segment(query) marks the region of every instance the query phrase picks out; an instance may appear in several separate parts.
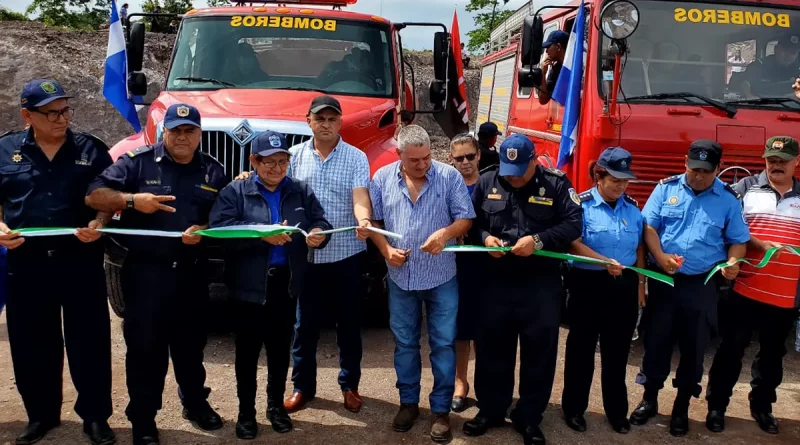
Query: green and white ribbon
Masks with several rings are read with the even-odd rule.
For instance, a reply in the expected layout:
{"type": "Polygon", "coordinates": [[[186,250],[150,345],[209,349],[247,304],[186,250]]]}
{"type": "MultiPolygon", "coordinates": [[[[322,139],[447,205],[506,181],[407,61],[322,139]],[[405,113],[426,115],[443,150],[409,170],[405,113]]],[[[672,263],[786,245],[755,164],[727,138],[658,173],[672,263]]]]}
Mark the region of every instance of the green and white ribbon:
{"type": "Polygon", "coordinates": [[[795,255],[800,256],[800,248],[793,246],[783,246],[779,247],[773,247],[766,251],[763,258],[758,264],[754,264],[743,257],[739,259],[734,263],[723,263],[719,264],[712,269],[707,276],[704,284],[708,283],[715,273],[723,269],[737,263],[744,263],[758,269],[764,268],[780,250],[786,250],[795,255]]]}
{"type": "MultiPolygon", "coordinates": [[[[211,238],[228,239],[261,238],[287,233],[300,233],[305,237],[316,235],[328,235],[336,233],[355,231],[358,227],[348,227],[310,233],[296,227],[271,224],[269,225],[239,225],[207,229],[194,232],[192,234],[211,238]]],[[[102,228],[97,231],[104,233],[135,236],[151,236],[156,237],[179,238],[183,236],[183,232],[175,231],[106,228],[102,228]]],[[[19,229],[14,231],[24,237],[32,237],[55,236],[73,235],[77,232],[75,228],[47,227],[49,228],[29,228],[19,229]]],[[[368,230],[393,238],[402,238],[402,235],[372,227],[367,227],[368,230]]]]}
{"type": "MultiPolygon", "coordinates": [[[[614,265],[613,262],[601,260],[580,255],[566,254],[542,250],[535,250],[533,255],[562,260],[578,262],[597,265],[614,265]]],[[[509,246],[503,247],[489,247],[469,245],[446,246],[444,251],[459,252],[510,252],[513,248],[509,246]]],[[[645,269],[632,266],[622,266],[623,268],[632,270],[640,274],[674,287],[674,282],[673,278],[666,275],[645,269]]]]}

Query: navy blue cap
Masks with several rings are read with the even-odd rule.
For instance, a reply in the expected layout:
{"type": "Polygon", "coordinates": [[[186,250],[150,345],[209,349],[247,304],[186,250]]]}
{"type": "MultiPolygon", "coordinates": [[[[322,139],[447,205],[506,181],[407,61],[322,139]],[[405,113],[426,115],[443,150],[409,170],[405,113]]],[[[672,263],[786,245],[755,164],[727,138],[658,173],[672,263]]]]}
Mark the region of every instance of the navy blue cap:
{"type": "Polygon", "coordinates": [[[632,156],[628,151],[620,147],[609,147],[602,152],[596,164],[604,169],[613,177],[619,179],[636,179],[636,177],[631,170],[632,156]]]}
{"type": "Polygon", "coordinates": [[[285,135],[281,133],[268,130],[260,134],[252,143],[252,153],[263,157],[267,157],[277,153],[285,152],[285,153],[289,154],[289,147],[285,135]]]}
{"type": "Polygon", "coordinates": [[[191,125],[197,127],[201,127],[201,117],[199,111],[193,106],[185,104],[176,104],[168,107],[164,120],[164,127],[168,129],[173,129],[182,125],[191,125]]]}
{"type": "Polygon", "coordinates": [[[481,124],[478,131],[478,135],[494,136],[503,134],[498,130],[497,125],[492,122],[486,122],[481,124]]]}
{"type": "Polygon", "coordinates": [[[549,34],[548,38],[543,42],[542,47],[545,49],[552,45],[557,43],[563,45],[561,46],[566,47],[569,41],[569,35],[567,32],[560,30],[556,30],[549,34]]]}
{"type": "Polygon", "coordinates": [[[714,171],[720,165],[722,153],[722,148],[720,144],[712,140],[702,139],[694,141],[691,145],[689,150],[687,164],[690,169],[703,169],[709,171],[714,171]]]}
{"type": "Polygon", "coordinates": [[[524,176],[529,166],[530,161],[534,158],[535,152],[535,148],[533,142],[526,136],[519,134],[513,134],[504,140],[500,147],[500,161],[499,174],[502,176],[524,176]]]}
{"type": "Polygon", "coordinates": [[[56,80],[42,79],[36,79],[25,84],[22,91],[20,101],[22,108],[31,109],[43,106],[58,99],[67,99],[71,97],[67,95],[62,86],[56,80]]]}

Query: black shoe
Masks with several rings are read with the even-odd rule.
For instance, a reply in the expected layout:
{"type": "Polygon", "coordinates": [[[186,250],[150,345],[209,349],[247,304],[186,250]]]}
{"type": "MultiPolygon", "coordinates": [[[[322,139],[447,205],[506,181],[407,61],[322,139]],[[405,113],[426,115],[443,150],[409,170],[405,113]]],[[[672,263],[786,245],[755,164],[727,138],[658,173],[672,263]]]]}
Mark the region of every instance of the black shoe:
{"type": "Polygon", "coordinates": [[[47,433],[54,428],[60,425],[60,421],[41,422],[39,421],[31,421],[23,431],[15,440],[16,445],[30,445],[42,440],[47,433]]]}
{"type": "Polygon", "coordinates": [[[573,430],[577,432],[585,432],[587,428],[585,419],[583,415],[571,415],[565,414],[564,418],[567,425],[573,430]]]}
{"type": "Polygon", "coordinates": [[[133,445],[158,445],[160,444],[158,431],[154,420],[143,422],[133,422],[132,431],[133,441],[133,445]]]}
{"type": "Polygon", "coordinates": [[[462,429],[464,434],[468,436],[475,437],[484,435],[488,430],[490,428],[503,426],[505,423],[505,419],[501,418],[493,418],[482,416],[480,413],[472,419],[464,423],[462,429]]]}
{"type": "Polygon", "coordinates": [[[621,418],[613,420],[609,419],[612,429],[616,432],[620,434],[625,434],[630,433],[631,425],[628,419],[622,416],[621,418]]]}
{"type": "Polygon", "coordinates": [[[633,412],[630,417],[630,423],[634,425],[643,425],[647,423],[649,419],[657,415],[658,411],[658,406],[657,402],[651,402],[643,399],[633,412]]]}
{"type": "Polygon", "coordinates": [[[724,431],[725,427],[725,411],[711,409],[708,413],[706,419],[706,426],[708,430],[715,433],[719,433],[724,431]]]}
{"type": "Polygon", "coordinates": [[[98,422],[84,422],[83,432],[88,436],[93,445],[111,445],[116,443],[116,438],[114,433],[106,421],[102,421],[98,422]]]}
{"type": "Polygon", "coordinates": [[[279,433],[287,433],[293,429],[293,425],[288,413],[281,402],[276,405],[268,407],[267,414],[268,419],[271,423],[273,430],[279,433]]]}
{"type": "Polygon", "coordinates": [[[543,433],[539,427],[537,426],[528,425],[521,433],[523,437],[523,441],[524,445],[546,445],[546,440],[543,433]]]}
{"type": "Polygon", "coordinates": [[[454,412],[459,413],[463,412],[469,408],[468,398],[464,397],[454,397],[451,404],[451,410],[454,412]]]}
{"type": "Polygon", "coordinates": [[[671,416],[669,433],[675,437],[683,437],[688,433],[689,429],[689,420],[688,411],[680,410],[673,410],[671,416]]]}
{"type": "Polygon", "coordinates": [[[778,422],[770,412],[763,411],[759,412],[751,410],[751,414],[754,419],[758,424],[761,429],[765,432],[771,434],[779,434],[779,429],[778,422]]]}
{"type": "Polygon", "coordinates": [[[222,428],[223,424],[222,418],[211,407],[206,401],[204,404],[192,409],[186,408],[183,409],[183,418],[196,424],[201,429],[205,431],[210,431],[222,428]]]}
{"type": "Polygon", "coordinates": [[[258,433],[258,426],[257,422],[255,418],[239,417],[237,422],[235,426],[235,431],[237,439],[248,440],[252,440],[256,438],[258,433]]]}

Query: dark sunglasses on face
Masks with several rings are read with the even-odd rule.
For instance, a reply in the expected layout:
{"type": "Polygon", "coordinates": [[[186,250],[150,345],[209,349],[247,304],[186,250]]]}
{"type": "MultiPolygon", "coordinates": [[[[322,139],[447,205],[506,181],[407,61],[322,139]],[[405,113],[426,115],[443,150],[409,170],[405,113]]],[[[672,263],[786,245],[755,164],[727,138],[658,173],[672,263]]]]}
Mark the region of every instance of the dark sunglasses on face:
{"type": "Polygon", "coordinates": [[[55,110],[43,111],[36,109],[30,110],[32,111],[47,116],[47,120],[50,122],[58,122],[59,116],[63,116],[64,119],[68,121],[71,120],[74,115],[74,109],[71,107],[66,107],[60,110],[55,110]]]}
{"type": "Polygon", "coordinates": [[[461,156],[454,156],[453,158],[456,163],[462,163],[465,159],[469,161],[474,161],[477,155],[476,153],[472,153],[474,154],[470,154],[461,156]]]}

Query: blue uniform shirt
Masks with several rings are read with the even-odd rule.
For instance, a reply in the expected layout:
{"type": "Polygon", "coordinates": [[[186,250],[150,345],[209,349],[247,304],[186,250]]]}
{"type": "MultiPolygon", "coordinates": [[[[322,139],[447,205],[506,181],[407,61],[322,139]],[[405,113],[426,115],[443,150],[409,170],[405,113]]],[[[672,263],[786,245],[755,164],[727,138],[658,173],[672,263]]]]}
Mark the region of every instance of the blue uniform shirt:
{"type": "Polygon", "coordinates": [[[646,223],[658,232],[663,251],[667,254],[677,254],[684,258],[682,266],[677,272],[682,274],[693,275],[706,273],[717,264],[728,260],[727,250],[729,245],[745,243],[750,239],[749,229],[743,217],[741,204],[738,199],[738,194],[717,178],[711,187],[697,196],[687,183],[686,175],[683,174],[663,180],[658,184],[649,198],[642,212],[646,223]]]}
{"type": "MultiPolygon", "coordinates": [[[[269,191],[256,174],[255,181],[258,187],[259,192],[268,204],[270,215],[270,219],[269,224],[282,224],[280,204],[282,187],[289,181],[288,176],[280,183],[274,191],[269,191]]],[[[284,246],[274,246],[270,245],[270,251],[269,266],[285,266],[287,263],[286,254],[286,250],[284,246]]]]}
{"type": "MultiPolygon", "coordinates": [[[[635,200],[627,195],[623,195],[618,199],[614,209],[604,200],[596,187],[580,195],[583,217],[582,243],[601,255],[616,260],[624,266],[634,266],[637,258],[637,249],[642,240],[643,228],[643,219],[635,200]]],[[[603,270],[604,267],[576,262],[573,267],[592,270],[603,270]]]]}

